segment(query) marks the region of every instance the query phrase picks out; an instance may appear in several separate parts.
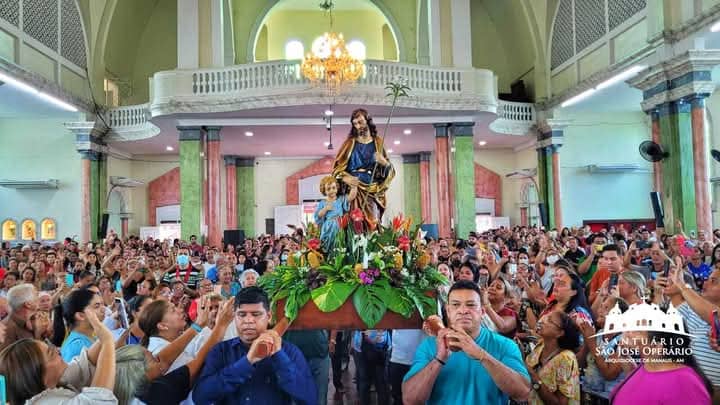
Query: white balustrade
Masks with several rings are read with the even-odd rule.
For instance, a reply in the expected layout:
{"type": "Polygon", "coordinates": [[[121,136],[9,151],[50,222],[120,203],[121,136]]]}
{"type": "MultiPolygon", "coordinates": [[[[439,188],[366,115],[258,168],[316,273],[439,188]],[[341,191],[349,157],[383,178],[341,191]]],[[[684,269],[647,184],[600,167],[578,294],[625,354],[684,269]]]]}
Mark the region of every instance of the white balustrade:
{"type": "Polygon", "coordinates": [[[149,104],[144,104],[119,107],[109,109],[106,114],[106,120],[108,125],[113,128],[133,127],[143,125],[148,122],[149,114],[149,104]]]}
{"type": "Polygon", "coordinates": [[[510,121],[531,122],[535,122],[535,109],[534,104],[530,103],[514,102],[499,100],[498,103],[498,107],[497,111],[498,119],[504,119],[510,121]]]}

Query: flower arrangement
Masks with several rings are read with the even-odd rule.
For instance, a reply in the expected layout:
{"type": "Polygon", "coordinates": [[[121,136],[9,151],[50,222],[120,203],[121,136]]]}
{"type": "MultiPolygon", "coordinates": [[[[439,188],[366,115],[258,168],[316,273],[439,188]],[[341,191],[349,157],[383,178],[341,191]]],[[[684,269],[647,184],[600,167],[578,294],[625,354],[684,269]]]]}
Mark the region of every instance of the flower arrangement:
{"type": "Polygon", "coordinates": [[[286,265],[277,266],[274,272],[263,274],[258,284],[267,291],[271,298],[274,312],[278,301],[285,300],[285,317],[291,322],[296,319],[301,308],[311,299],[321,312],[334,312],[350,298],[357,313],[368,328],[373,328],[389,310],[409,319],[416,310],[423,319],[437,312],[436,299],[426,293],[446,283],[447,279],[432,266],[430,256],[421,242],[419,225],[413,226],[412,219],[397,215],[388,226],[372,226],[367,223],[361,210],[352,210],[338,219],[339,228],[332,251],[328,252],[321,251],[318,227],[306,226],[307,238],[299,250],[290,254],[286,265]]]}

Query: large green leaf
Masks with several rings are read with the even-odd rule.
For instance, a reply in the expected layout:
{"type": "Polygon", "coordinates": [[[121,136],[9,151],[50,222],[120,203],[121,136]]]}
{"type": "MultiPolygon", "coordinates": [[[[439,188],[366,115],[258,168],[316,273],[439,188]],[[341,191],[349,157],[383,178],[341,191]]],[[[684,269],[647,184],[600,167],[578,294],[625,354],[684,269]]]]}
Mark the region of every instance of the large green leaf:
{"type": "Polygon", "coordinates": [[[387,306],[379,296],[370,289],[368,285],[360,285],[353,295],[353,302],[359,316],[367,326],[370,329],[374,328],[376,324],[380,321],[387,310],[387,306]]]}
{"type": "Polygon", "coordinates": [[[291,290],[285,303],[285,315],[291,323],[293,321],[297,318],[300,309],[307,303],[310,298],[310,293],[305,285],[299,285],[292,289],[291,290]]]}
{"type": "Polygon", "coordinates": [[[435,299],[427,296],[421,291],[416,290],[411,288],[406,289],[407,294],[414,304],[417,309],[420,313],[422,319],[426,319],[428,316],[437,314],[437,303],[435,299]]]}
{"type": "Polygon", "coordinates": [[[415,310],[415,306],[413,301],[399,293],[396,292],[391,295],[389,300],[386,301],[388,309],[392,311],[400,314],[406,318],[410,318],[415,310]]]}
{"type": "Polygon", "coordinates": [[[314,302],[322,312],[332,312],[341,307],[355,289],[355,286],[341,281],[336,281],[332,282],[328,282],[324,285],[311,291],[311,295],[314,302]]]}

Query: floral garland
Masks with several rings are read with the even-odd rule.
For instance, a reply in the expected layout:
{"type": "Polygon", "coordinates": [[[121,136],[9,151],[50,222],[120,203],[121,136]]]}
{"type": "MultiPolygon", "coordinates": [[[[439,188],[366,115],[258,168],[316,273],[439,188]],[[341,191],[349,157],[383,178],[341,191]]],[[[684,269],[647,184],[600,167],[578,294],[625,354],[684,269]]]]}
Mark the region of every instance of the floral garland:
{"type": "Polygon", "coordinates": [[[307,238],[300,250],[289,254],[287,264],[277,266],[273,272],[264,274],[259,280],[259,285],[267,291],[271,298],[274,312],[278,301],[285,300],[285,316],[291,322],[296,319],[299,311],[311,299],[322,312],[334,312],[350,298],[359,316],[368,328],[373,328],[383,317],[388,310],[409,318],[417,311],[423,319],[437,312],[437,302],[427,292],[436,290],[440,285],[447,284],[447,279],[431,265],[431,258],[421,241],[420,226],[412,227],[412,218],[405,218],[401,215],[393,218],[389,227],[379,226],[370,228],[361,210],[355,209],[349,213],[337,218],[339,229],[331,252],[322,252],[318,226],[311,224],[306,225],[307,238]]]}

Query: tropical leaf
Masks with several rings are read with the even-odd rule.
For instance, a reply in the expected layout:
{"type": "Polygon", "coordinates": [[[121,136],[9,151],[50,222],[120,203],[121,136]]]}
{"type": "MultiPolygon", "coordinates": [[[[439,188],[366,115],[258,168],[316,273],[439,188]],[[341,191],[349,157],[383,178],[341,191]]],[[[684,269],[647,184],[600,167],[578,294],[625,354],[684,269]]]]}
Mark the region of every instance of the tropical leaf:
{"type": "Polygon", "coordinates": [[[360,285],[353,295],[353,303],[359,316],[369,329],[374,328],[377,323],[381,320],[387,310],[387,306],[379,296],[367,285],[360,285]]]}
{"type": "Polygon", "coordinates": [[[356,286],[344,282],[336,281],[329,281],[324,285],[311,291],[311,295],[314,302],[322,312],[333,312],[342,306],[355,289],[356,286]]]}
{"type": "Polygon", "coordinates": [[[437,303],[435,299],[424,294],[424,292],[411,288],[406,288],[405,290],[408,296],[413,302],[415,306],[419,312],[422,319],[426,319],[428,316],[437,314],[437,303]]]}

